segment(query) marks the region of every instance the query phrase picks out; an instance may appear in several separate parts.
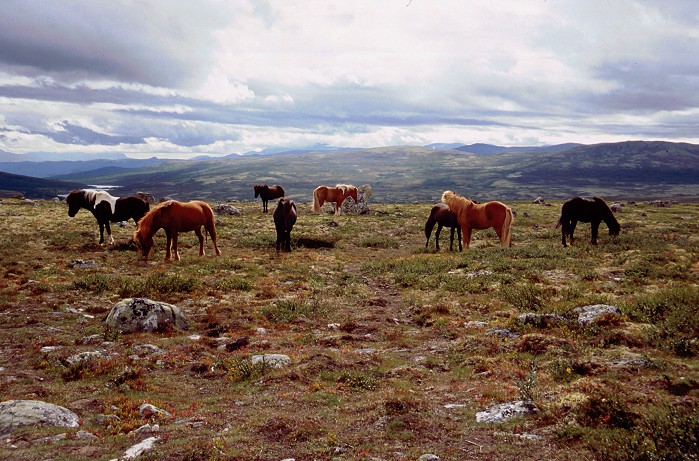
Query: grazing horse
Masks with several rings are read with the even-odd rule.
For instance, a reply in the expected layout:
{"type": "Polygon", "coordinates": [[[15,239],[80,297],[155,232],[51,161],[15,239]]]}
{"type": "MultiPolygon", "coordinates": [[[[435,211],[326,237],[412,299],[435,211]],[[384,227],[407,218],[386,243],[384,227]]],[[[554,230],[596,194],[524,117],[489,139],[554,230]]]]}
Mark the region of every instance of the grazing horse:
{"type": "Polygon", "coordinates": [[[273,213],[273,218],[276,230],[277,237],[276,242],[276,251],[279,252],[280,250],[290,251],[290,233],[297,219],[297,211],[295,203],[288,198],[284,197],[279,199],[278,203],[273,213]]]}
{"type": "Polygon", "coordinates": [[[439,203],[434,205],[426,222],[425,229],[426,242],[425,247],[427,248],[431,234],[435,224],[437,224],[437,230],[435,235],[436,249],[439,250],[439,236],[443,226],[451,229],[450,238],[450,251],[453,251],[454,230],[458,231],[458,237],[459,251],[462,251],[462,241],[461,228],[458,223],[457,216],[445,203],[439,203]]]}
{"type": "Polygon", "coordinates": [[[336,215],[340,214],[343,201],[348,197],[353,198],[356,204],[358,201],[358,189],[352,185],[338,184],[336,187],[320,186],[315,189],[313,193],[313,211],[317,213],[321,211],[321,208],[325,202],[335,202],[335,213],[336,215]]]}
{"type": "Polygon", "coordinates": [[[261,197],[263,204],[263,212],[267,213],[268,209],[268,200],[273,199],[284,197],[285,193],[284,189],[279,185],[269,186],[266,184],[259,184],[254,186],[255,198],[259,196],[261,197]]]}
{"type": "Polygon", "coordinates": [[[144,216],[138,223],[138,229],[133,236],[133,240],[140,245],[143,256],[146,260],[153,245],[153,237],[158,230],[164,228],[167,239],[165,260],[171,260],[171,247],[175,260],[180,260],[178,249],[178,233],[194,231],[199,240],[200,247],[199,255],[204,256],[204,236],[201,229],[202,225],[211,237],[217,257],[221,255],[216,240],[216,233],[214,215],[210,206],[202,201],[192,201],[184,203],[173,200],[169,200],[155,207],[144,216]]]}
{"type": "Polygon", "coordinates": [[[561,215],[556,225],[557,229],[560,225],[562,229],[562,244],[566,248],[566,236],[569,235],[571,246],[574,240],[573,233],[578,222],[591,222],[591,244],[596,245],[597,241],[598,231],[600,223],[604,221],[608,227],[610,236],[617,236],[620,231],[620,226],[613,213],[610,208],[603,199],[596,197],[589,199],[578,197],[574,197],[563,202],[561,215]]]}
{"type": "Polygon", "coordinates": [[[482,230],[493,227],[500,240],[501,247],[507,247],[511,246],[511,237],[510,228],[513,221],[513,215],[511,209],[501,202],[493,201],[480,204],[463,197],[457,195],[451,191],[445,191],[442,196],[442,202],[447,204],[452,211],[456,213],[458,222],[465,235],[464,239],[465,247],[468,248],[471,240],[472,229],[482,230]]]}
{"type": "Polygon", "coordinates": [[[69,193],[66,199],[69,208],[68,213],[69,217],[74,217],[82,207],[91,212],[98,222],[100,233],[100,238],[99,245],[104,244],[104,229],[106,228],[109,239],[109,243],[113,244],[114,240],[111,234],[110,222],[116,222],[127,221],[132,218],[136,224],[150,209],[148,202],[136,196],[122,197],[115,197],[104,191],[92,190],[76,190],[69,193]]]}

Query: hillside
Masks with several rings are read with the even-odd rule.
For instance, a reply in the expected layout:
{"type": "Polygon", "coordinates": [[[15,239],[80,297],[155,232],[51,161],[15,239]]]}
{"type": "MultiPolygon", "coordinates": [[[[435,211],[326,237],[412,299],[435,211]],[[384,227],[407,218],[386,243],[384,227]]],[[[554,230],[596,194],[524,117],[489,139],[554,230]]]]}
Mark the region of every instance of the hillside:
{"type": "Polygon", "coordinates": [[[21,194],[27,198],[44,199],[51,199],[61,194],[65,194],[70,190],[83,188],[87,186],[79,182],[72,182],[37,178],[0,172],[0,197],[13,197],[21,194]]]}
{"type": "Polygon", "coordinates": [[[406,203],[438,200],[442,190],[451,189],[478,200],[500,200],[529,199],[541,196],[551,199],[562,199],[575,195],[598,195],[611,199],[640,199],[663,198],[694,199],[699,197],[699,146],[679,143],[635,141],[629,142],[582,146],[569,144],[537,150],[515,151],[489,155],[477,154],[450,149],[436,149],[421,147],[401,147],[362,149],[346,151],[298,153],[239,157],[204,161],[170,162],[138,170],[75,174],[60,177],[87,183],[121,185],[125,194],[148,190],[156,197],[165,196],[186,200],[196,198],[207,200],[253,199],[252,186],[258,183],[281,184],[293,199],[310,202],[313,189],[322,184],[351,183],[357,185],[370,184],[374,191],[373,200],[382,203],[406,203]]]}

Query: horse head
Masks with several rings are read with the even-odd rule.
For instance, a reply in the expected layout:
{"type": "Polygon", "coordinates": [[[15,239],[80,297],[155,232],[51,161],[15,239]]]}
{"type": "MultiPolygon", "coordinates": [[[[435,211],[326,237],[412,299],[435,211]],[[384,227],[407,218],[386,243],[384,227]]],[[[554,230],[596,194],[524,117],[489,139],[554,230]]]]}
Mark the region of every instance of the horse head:
{"type": "Polygon", "coordinates": [[[255,199],[256,198],[265,192],[269,191],[269,186],[265,184],[259,184],[254,186],[255,195],[255,199]]]}
{"type": "Polygon", "coordinates": [[[148,236],[142,233],[139,228],[133,235],[132,239],[140,249],[144,259],[147,259],[150,251],[153,246],[154,242],[152,236],[148,236]]]}
{"type": "Polygon", "coordinates": [[[78,212],[85,202],[83,191],[73,191],[66,197],[66,202],[69,208],[68,213],[69,217],[74,217],[78,212]]]}
{"type": "Polygon", "coordinates": [[[598,205],[601,212],[603,221],[607,224],[610,236],[618,236],[620,232],[620,225],[616,219],[613,212],[606,202],[602,199],[598,197],[593,197],[594,202],[598,205]]]}

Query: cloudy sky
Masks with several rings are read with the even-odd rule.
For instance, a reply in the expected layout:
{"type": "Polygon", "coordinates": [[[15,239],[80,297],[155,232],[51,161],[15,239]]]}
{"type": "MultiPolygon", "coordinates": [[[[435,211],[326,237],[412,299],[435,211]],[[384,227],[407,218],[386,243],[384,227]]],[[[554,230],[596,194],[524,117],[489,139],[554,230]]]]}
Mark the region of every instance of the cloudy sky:
{"type": "Polygon", "coordinates": [[[509,145],[537,145],[570,142],[590,143],[642,139],[699,142],[699,5],[693,0],[223,0],[1,0],[0,5],[0,150],[19,154],[31,152],[123,152],[134,156],[242,153],[275,146],[294,148],[316,145],[366,147],[458,142],[509,145]]]}

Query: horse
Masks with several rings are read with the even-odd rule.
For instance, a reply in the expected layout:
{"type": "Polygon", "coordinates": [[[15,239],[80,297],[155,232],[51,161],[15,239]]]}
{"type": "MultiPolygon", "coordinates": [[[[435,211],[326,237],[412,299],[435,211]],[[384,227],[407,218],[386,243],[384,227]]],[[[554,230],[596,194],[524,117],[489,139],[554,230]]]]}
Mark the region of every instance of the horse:
{"type": "Polygon", "coordinates": [[[290,233],[297,219],[297,211],[295,203],[288,198],[284,197],[279,199],[276,207],[273,212],[273,218],[276,230],[277,237],[276,242],[276,251],[279,252],[279,250],[290,251],[290,233]]]}
{"type": "Polygon", "coordinates": [[[217,257],[222,255],[217,245],[214,215],[210,206],[206,202],[194,200],[186,203],[170,200],[158,205],[148,212],[138,223],[138,229],[133,236],[133,240],[140,245],[143,257],[147,260],[150,251],[153,245],[153,237],[158,230],[164,228],[167,239],[165,260],[171,260],[171,247],[176,261],[180,260],[178,249],[178,233],[194,231],[199,240],[200,247],[199,255],[204,256],[204,236],[201,229],[202,225],[211,237],[217,257]]]}
{"type": "Polygon", "coordinates": [[[104,229],[106,228],[109,239],[109,244],[113,244],[114,240],[111,233],[110,222],[116,222],[127,221],[132,218],[136,223],[149,211],[150,207],[147,201],[135,196],[123,197],[115,197],[104,191],[96,190],[75,190],[70,192],[66,199],[69,208],[68,213],[69,217],[74,217],[82,207],[92,213],[98,222],[100,233],[99,245],[104,244],[104,229]]]}
{"type": "Polygon", "coordinates": [[[457,216],[445,203],[439,203],[434,205],[426,222],[425,229],[426,242],[425,247],[428,247],[430,237],[435,224],[437,224],[437,230],[435,235],[436,249],[439,250],[439,236],[443,226],[451,229],[450,238],[450,251],[453,251],[454,230],[458,231],[458,237],[459,251],[462,251],[462,241],[461,228],[458,223],[457,216]]]}
{"type": "Polygon", "coordinates": [[[465,234],[464,241],[465,247],[468,248],[469,246],[473,229],[480,230],[493,227],[500,240],[501,247],[507,247],[511,246],[511,235],[510,230],[513,220],[513,214],[510,208],[500,202],[494,201],[482,203],[476,203],[466,198],[459,196],[452,191],[445,191],[442,196],[442,202],[448,205],[451,210],[457,215],[457,220],[462,230],[465,234]]]}
{"type": "Polygon", "coordinates": [[[270,187],[266,184],[259,184],[254,186],[255,198],[259,196],[261,197],[263,204],[263,212],[267,213],[268,209],[268,200],[273,199],[280,198],[285,196],[285,192],[281,185],[275,185],[270,187]]]}
{"type": "Polygon", "coordinates": [[[620,226],[611,209],[603,199],[596,197],[589,199],[578,197],[573,197],[563,203],[560,217],[556,224],[556,228],[562,227],[562,244],[566,248],[566,236],[569,235],[571,246],[574,240],[573,234],[578,221],[587,223],[591,222],[591,244],[596,246],[597,242],[598,231],[600,223],[604,221],[608,227],[610,236],[617,236],[620,232],[620,226]]]}
{"type": "Polygon", "coordinates": [[[315,189],[313,193],[313,211],[317,213],[321,211],[321,208],[325,202],[335,202],[335,214],[339,215],[341,211],[341,207],[344,200],[348,197],[353,198],[356,204],[358,201],[358,188],[352,185],[339,184],[334,187],[320,186],[315,189]]]}

